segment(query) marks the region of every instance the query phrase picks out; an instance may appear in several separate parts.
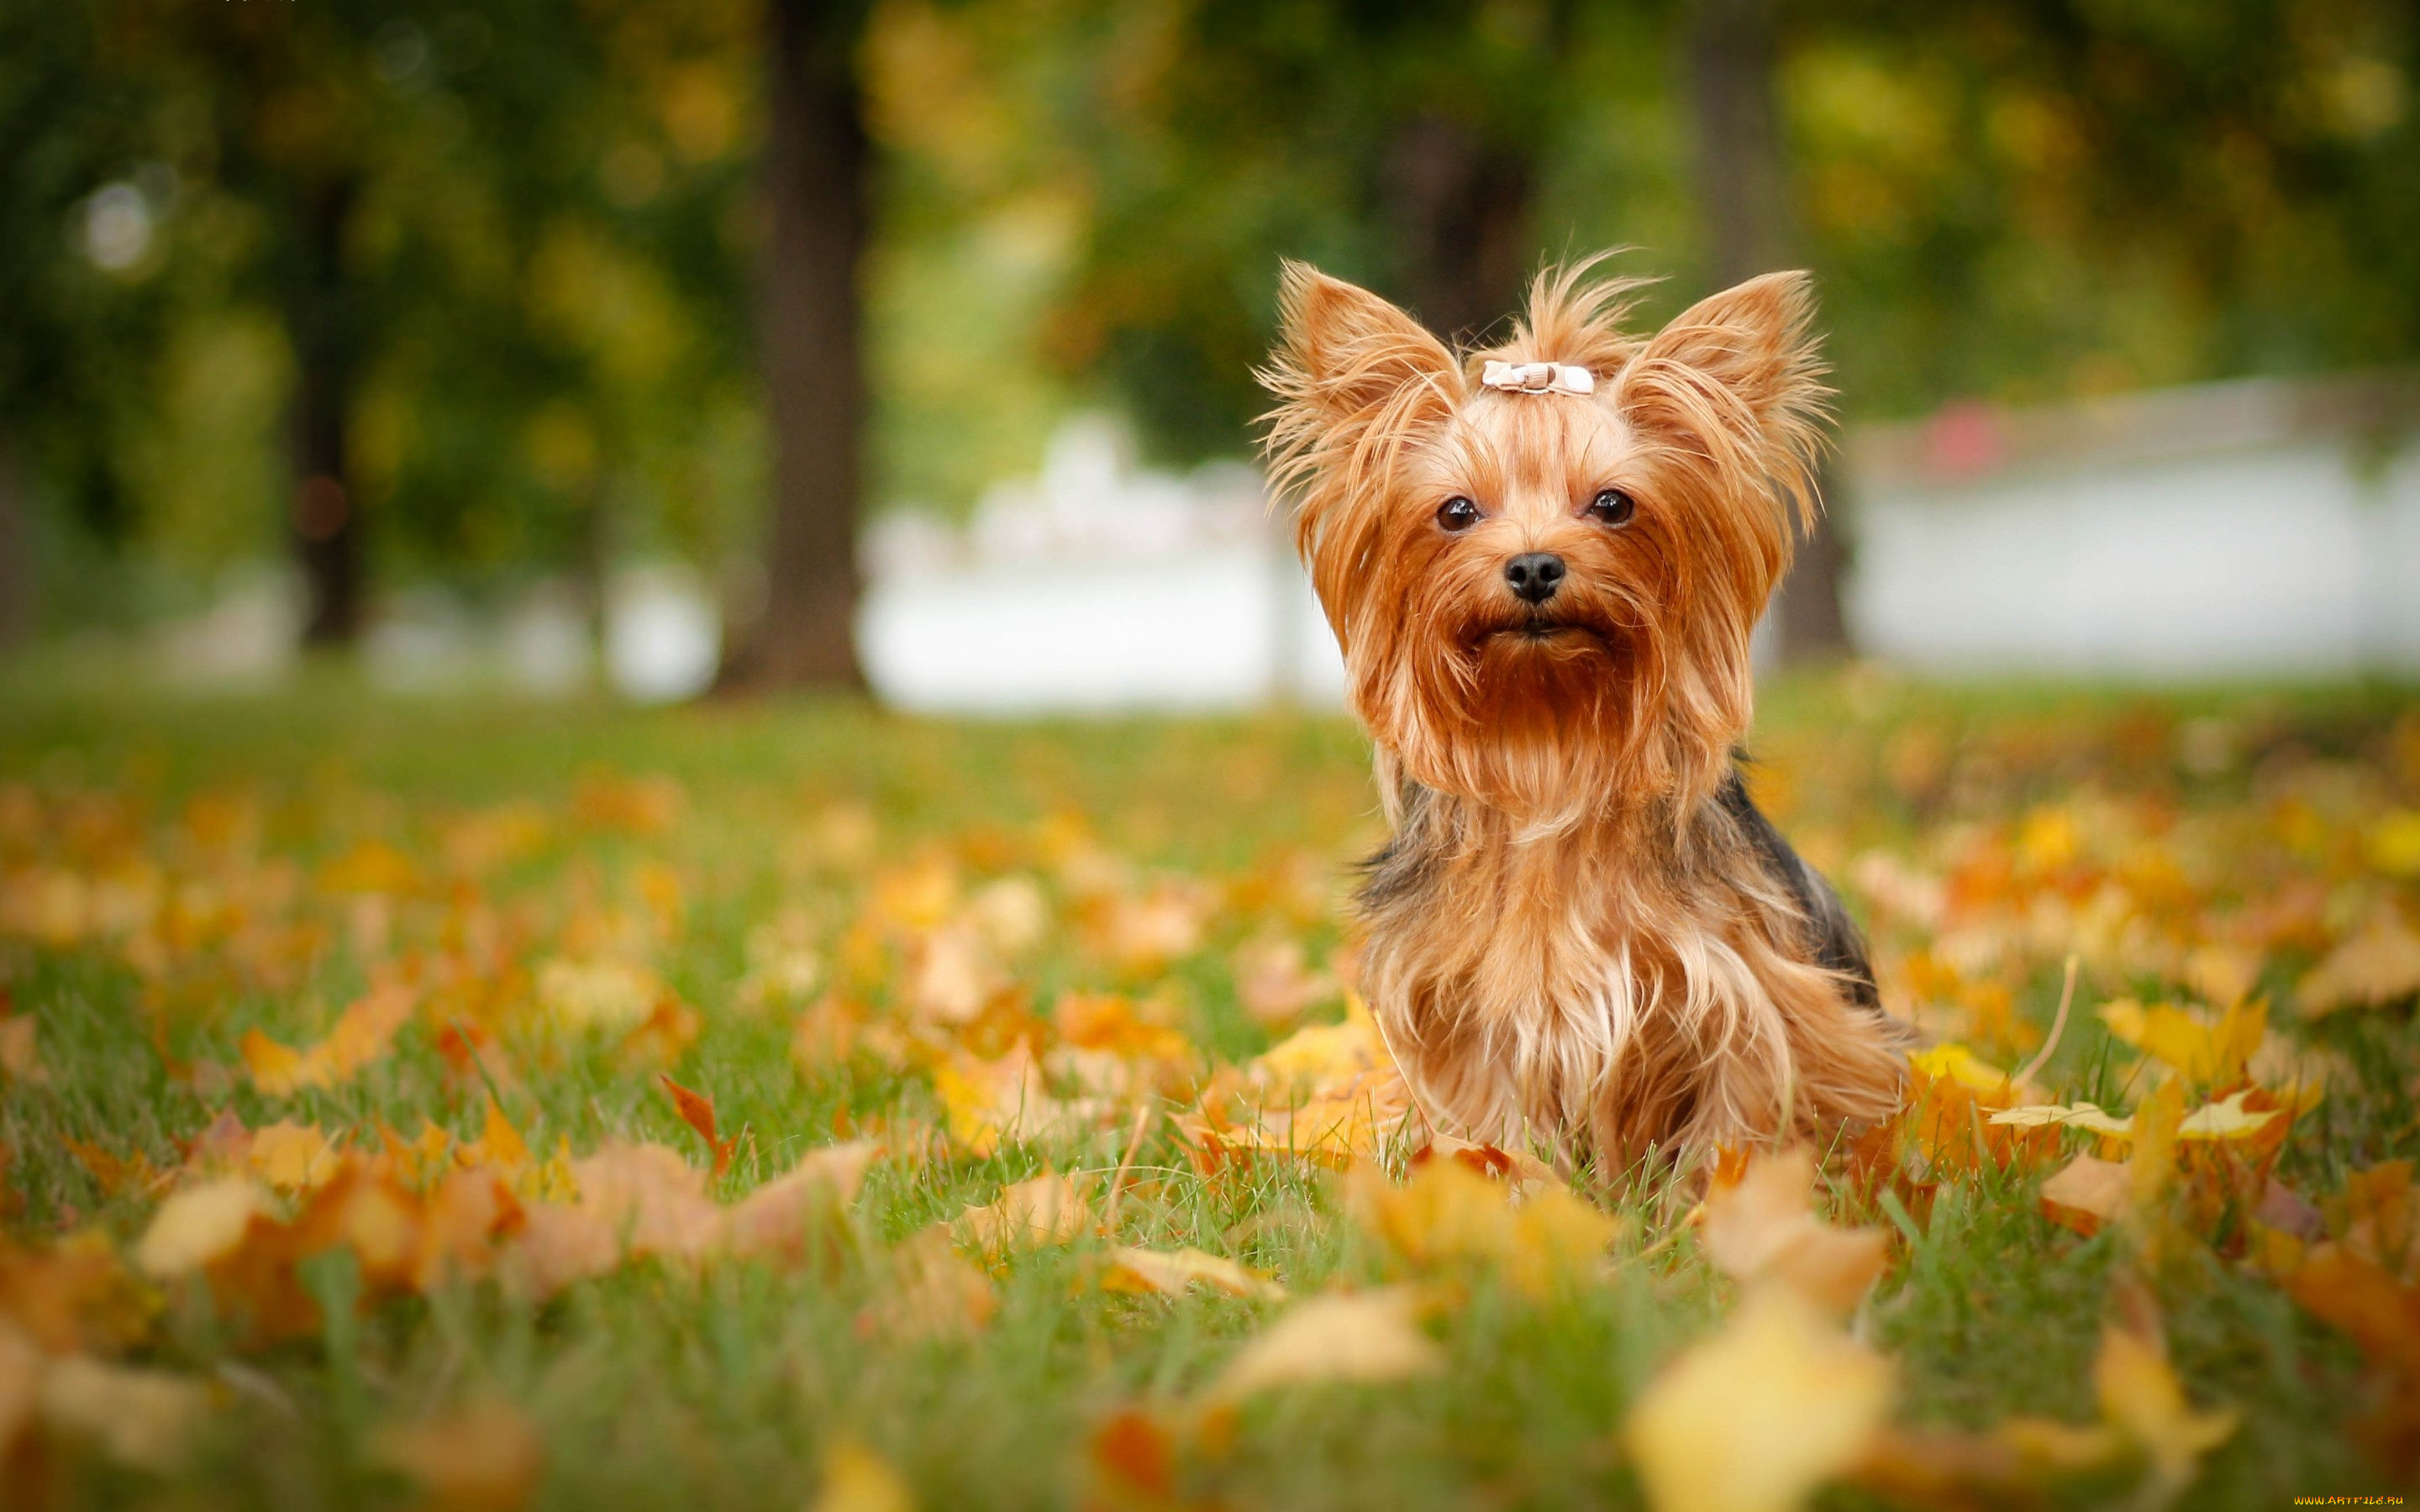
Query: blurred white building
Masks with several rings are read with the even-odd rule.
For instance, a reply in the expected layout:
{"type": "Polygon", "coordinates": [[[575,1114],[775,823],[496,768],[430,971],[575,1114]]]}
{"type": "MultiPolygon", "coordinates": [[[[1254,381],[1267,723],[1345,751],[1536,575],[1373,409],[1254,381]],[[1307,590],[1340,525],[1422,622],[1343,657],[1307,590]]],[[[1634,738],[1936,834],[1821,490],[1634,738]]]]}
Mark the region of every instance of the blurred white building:
{"type": "Polygon", "coordinates": [[[1957,406],[1921,424],[1863,429],[1848,450],[1855,564],[1844,594],[1854,636],[1869,655],[1944,673],[2027,672],[2169,679],[2420,672],[2420,373],[2295,381],[2256,380],[2167,390],[2019,412],[1957,406]]]}

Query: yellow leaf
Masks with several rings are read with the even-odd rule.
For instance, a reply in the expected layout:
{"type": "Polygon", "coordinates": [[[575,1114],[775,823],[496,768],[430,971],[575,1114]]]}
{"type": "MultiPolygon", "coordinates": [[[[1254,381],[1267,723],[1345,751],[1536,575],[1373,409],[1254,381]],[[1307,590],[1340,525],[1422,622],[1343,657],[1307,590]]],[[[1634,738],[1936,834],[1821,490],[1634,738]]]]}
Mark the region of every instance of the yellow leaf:
{"type": "Polygon", "coordinates": [[[911,1491],[901,1474],[888,1462],[856,1442],[842,1437],[830,1445],[824,1458],[821,1485],[810,1512],[913,1512],[915,1504],[911,1491]]]}
{"type": "Polygon", "coordinates": [[[305,1125],[287,1119],[254,1132],[245,1161],[252,1172],[271,1187],[288,1194],[320,1187],[335,1174],[339,1165],[338,1151],[315,1124],[305,1125]]]}
{"type": "Polygon", "coordinates": [[[1513,1189],[1450,1158],[1421,1162],[1403,1186],[1390,1185],[1373,1165],[1357,1168],[1348,1186],[1357,1216],[1365,1227],[1415,1267],[1474,1263],[1496,1267],[1523,1293],[1536,1297],[1597,1274],[1617,1227],[1610,1217],[1559,1186],[1531,1191],[1515,1206],[1513,1189]]]}
{"type": "Polygon", "coordinates": [[[1816,1174],[1813,1155],[1802,1147],[1775,1154],[1757,1154],[1735,1182],[1715,1181],[1706,1196],[1702,1234],[1708,1255],[1721,1271],[1745,1283],[1773,1282],[1788,1288],[1807,1303],[1840,1313],[1852,1309],[1882,1272],[1886,1262],[1886,1237],[1877,1228],[1839,1229],[1825,1225],[1809,1210],[1816,1174]]]}
{"type": "Polygon", "coordinates": [[[2093,1369],[2096,1391],[2104,1418],[2144,1452],[2151,1466],[2148,1491],[2153,1504],[2164,1504],[2193,1483],[2201,1458],[2231,1436],[2241,1416],[2234,1409],[2202,1412],[2193,1410],[2162,1349],[2127,1330],[2113,1326],[2104,1329],[2102,1347],[2093,1369]]]}
{"type": "Polygon", "coordinates": [[[489,1400],[412,1423],[387,1426],[371,1436],[371,1457],[417,1482],[429,1506],[446,1512],[514,1512],[530,1502],[545,1471],[545,1445],[536,1429],[520,1411],[500,1400],[489,1400]]]}
{"type": "Polygon", "coordinates": [[[2366,847],[2371,864],[2382,872],[2404,877],[2420,877],[2420,810],[2396,809],[2380,817],[2371,825],[2366,839],[2366,847]]]}
{"type": "Polygon", "coordinates": [[[2154,1088],[2134,1112],[2133,1132],[2133,1149],[2128,1163],[2130,1206],[2135,1212],[2153,1212],[2175,1171],[2177,1136],[2182,1122],[2182,1090],[2180,1084],[2170,1080],[2154,1088]]]}
{"type": "Polygon", "coordinates": [[[269,1096],[286,1096],[306,1085],[307,1068],[301,1053],[269,1038],[256,1029],[247,1030],[239,1041],[239,1051],[256,1088],[269,1096]]]}
{"type": "Polygon", "coordinates": [[[233,1176],[176,1192],[162,1204],[136,1247],[136,1266],[154,1279],[166,1279],[191,1273],[233,1252],[241,1242],[255,1215],[262,1211],[261,1193],[249,1179],[233,1176]]]}
{"type": "Polygon", "coordinates": [[[2030,1128],[2055,1125],[2086,1130],[2110,1137],[2131,1138],[2133,1123],[2105,1114],[2096,1103],[2080,1103],[2071,1105],[2051,1104],[2031,1104],[1999,1111],[1993,1114],[1988,1121],[1993,1125],[2030,1128]]]}
{"type": "Polygon", "coordinates": [[[1230,1402],[1275,1386],[1341,1381],[1381,1382],[1436,1373],[1444,1367],[1445,1353],[1416,1326],[1416,1296],[1406,1288],[1379,1291],[1315,1297],[1298,1304],[1249,1343],[1225,1367],[1208,1390],[1212,1398],[1230,1402]]]}
{"type": "Polygon", "coordinates": [[[1180,1296],[1198,1282],[1237,1297],[1263,1300],[1281,1300],[1286,1294],[1283,1287],[1256,1275],[1234,1262],[1192,1247],[1161,1251],[1122,1245],[1112,1250],[1101,1285],[1107,1290],[1180,1296]]]}
{"type": "Polygon", "coordinates": [[[2239,1002],[2216,1016],[2164,1003],[2146,1007],[2133,999],[2119,999],[2104,1005],[2099,1012],[2114,1036],[2164,1062],[2192,1083],[2206,1086],[2227,1086],[2242,1080],[2248,1058],[2257,1050],[2266,1029],[2267,1006],[2264,1001],[2239,1002]]]}
{"type": "Polygon", "coordinates": [[[1803,1505],[1819,1485],[1857,1464],[1887,1413],[1894,1389],[1891,1365],[1848,1336],[1791,1292],[1776,1288],[1753,1289],[1718,1333],[1689,1350],[1650,1384],[1625,1424],[1624,1436],[1652,1505],[1660,1512],[1787,1512],[1803,1505]]]}
{"type": "Polygon", "coordinates": [[[2004,1099],[2025,1090],[2013,1082],[2011,1074],[1989,1064],[1962,1044],[1947,1041],[1911,1052],[1908,1057],[1914,1068],[1931,1077],[1950,1080],[1981,1097],[2004,1099]]]}
{"type": "MultiPolygon", "coordinates": [[[[2215,1142],[2248,1138],[2257,1134],[2283,1110],[2247,1108],[2250,1088],[2243,1088],[2180,1117],[2175,1137],[2187,1141],[2215,1142]]],[[[2136,1119],[2118,1120],[2089,1102],[2071,1105],[2042,1104],[2003,1110],[1991,1116],[1991,1124],[2031,1128],[2055,1125],[2084,1130],[2117,1140],[2132,1142],[2138,1125],[2136,1119]]]]}
{"type": "Polygon", "coordinates": [[[962,1237],[995,1261],[1016,1250],[1068,1243],[1094,1226],[1094,1217],[1078,1185],[1067,1176],[1048,1173],[1006,1187],[993,1203],[965,1210],[955,1225],[962,1237]]]}

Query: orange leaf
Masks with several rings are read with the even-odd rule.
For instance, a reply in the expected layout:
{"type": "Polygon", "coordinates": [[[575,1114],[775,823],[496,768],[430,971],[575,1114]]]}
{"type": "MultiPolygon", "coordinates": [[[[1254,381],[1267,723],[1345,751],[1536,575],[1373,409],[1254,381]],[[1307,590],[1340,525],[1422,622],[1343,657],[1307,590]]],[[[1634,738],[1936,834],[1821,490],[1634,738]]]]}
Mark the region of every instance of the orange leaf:
{"type": "Polygon", "coordinates": [[[727,1171],[737,1142],[736,1138],[725,1140],[718,1137],[716,1110],[711,1099],[675,1081],[669,1073],[659,1073],[659,1080],[672,1098],[680,1116],[706,1143],[712,1157],[714,1176],[720,1178],[727,1171]]]}

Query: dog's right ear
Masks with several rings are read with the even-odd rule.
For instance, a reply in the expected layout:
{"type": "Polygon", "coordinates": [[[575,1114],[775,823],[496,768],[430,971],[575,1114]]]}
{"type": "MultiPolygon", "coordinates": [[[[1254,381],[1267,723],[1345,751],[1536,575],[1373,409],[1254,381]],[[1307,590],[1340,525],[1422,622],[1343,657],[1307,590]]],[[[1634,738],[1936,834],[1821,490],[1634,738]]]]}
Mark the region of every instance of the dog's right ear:
{"type": "Polygon", "coordinates": [[[1374,423],[1387,416],[1409,420],[1431,407],[1450,408],[1464,385],[1459,366],[1447,347],[1404,312],[1367,290],[1326,275],[1304,263],[1287,260],[1281,270],[1280,341],[1270,364],[1256,376],[1281,403],[1271,418],[1280,431],[1374,423]]]}

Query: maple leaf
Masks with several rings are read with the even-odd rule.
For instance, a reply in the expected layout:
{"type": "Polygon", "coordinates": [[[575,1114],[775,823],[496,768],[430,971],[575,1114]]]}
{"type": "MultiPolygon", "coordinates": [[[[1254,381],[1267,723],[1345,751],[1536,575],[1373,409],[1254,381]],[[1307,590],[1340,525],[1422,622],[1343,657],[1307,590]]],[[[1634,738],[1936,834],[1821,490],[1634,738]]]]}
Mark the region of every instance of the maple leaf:
{"type": "Polygon", "coordinates": [[[993,1203],[967,1208],[954,1226],[960,1237],[996,1264],[1016,1250],[1068,1243],[1095,1226],[1095,1219],[1077,1184],[1067,1176],[1047,1173],[1007,1186],[993,1203]]]}
{"type": "Polygon", "coordinates": [[[891,1464],[857,1442],[844,1437],[834,1439],[826,1449],[819,1489],[808,1512],[914,1512],[915,1502],[907,1482],[891,1464]]]}
{"type": "Polygon", "coordinates": [[[1282,1300],[1286,1289],[1229,1259],[1191,1247],[1164,1251],[1120,1245],[1111,1251],[1100,1283],[1104,1290],[1181,1296],[1198,1283],[1236,1297],[1257,1300],[1282,1300]]]}
{"type": "Polygon", "coordinates": [[[1785,1288],[1753,1288],[1715,1335],[1694,1346],[1651,1382],[1625,1422],[1623,1435],[1652,1505],[1661,1512],[1783,1512],[1801,1506],[1818,1486],[1860,1462],[1889,1410],[1895,1376],[1890,1364],[1847,1336],[1785,1288]]]}
{"type": "Polygon", "coordinates": [[[1328,1294],[1300,1301],[1248,1343],[1220,1372],[1207,1391],[1212,1400],[1233,1401],[1275,1387],[1332,1382],[1383,1382],[1438,1373],[1445,1367],[1445,1353],[1417,1327],[1417,1296],[1407,1288],[1367,1292],[1328,1294]]]}
{"type": "Polygon", "coordinates": [[[306,1088],[329,1088],[345,1083],[389,1052],[394,1036],[410,1018],[415,1005],[411,994],[398,986],[378,987],[347,1008],[323,1040],[299,1051],[272,1040],[256,1029],[247,1030],[238,1047],[255,1087],[265,1095],[285,1096],[306,1088]]]}
{"type": "Polygon", "coordinates": [[[1030,1047],[1021,1041],[1006,1057],[989,1061],[960,1052],[934,1069],[934,1087],[943,1104],[946,1127],[954,1142],[967,1152],[983,1158],[996,1153],[1004,1139],[1032,1143],[1059,1134],[1087,1120],[1094,1110],[1078,1103],[1063,1102],[1051,1096],[1030,1047]]]}
{"type": "Polygon", "coordinates": [[[719,1179],[727,1172],[738,1138],[722,1139],[718,1137],[716,1109],[711,1099],[677,1082],[668,1073],[659,1073],[659,1081],[670,1096],[682,1119],[700,1136],[706,1146],[711,1159],[713,1175],[719,1179]]]}
{"type": "Polygon", "coordinates": [[[556,1026],[578,1033],[595,1031],[626,1035],[644,1026],[670,991],[660,979],[642,964],[617,958],[582,959],[556,956],[540,963],[535,976],[537,1005],[542,1013],[556,1026]]]}
{"type": "Polygon", "coordinates": [[[371,1458],[416,1482],[433,1512],[515,1512],[532,1501],[546,1468],[545,1444],[536,1428],[520,1410],[499,1399],[489,1398],[408,1424],[391,1424],[374,1430],[367,1444],[371,1458]]]}
{"type": "Polygon", "coordinates": [[[6,1332],[10,1319],[39,1349],[49,1354],[116,1353],[147,1336],[159,1306],[155,1291],[128,1272],[112,1239],[99,1230],[85,1230],[67,1236],[47,1247],[27,1249],[0,1240],[0,1332],[6,1332]]]}
{"type": "Polygon", "coordinates": [[[1776,1154],[1758,1153],[1735,1180],[1714,1180],[1705,1200],[1701,1236],[1715,1267],[1744,1283],[1775,1282],[1818,1306],[1843,1313],[1854,1307],[1885,1268],[1886,1235],[1875,1228],[1841,1229],[1823,1224],[1809,1208],[1817,1172],[1812,1153],[1801,1146],[1776,1154]]]}
{"type": "Polygon", "coordinates": [[[1262,936],[1237,947],[1230,963],[1238,1002],[1249,1015],[1263,1026],[1274,1027],[1295,1021],[1311,1010],[1336,998],[1342,990],[1333,975],[1309,970],[1303,945],[1293,938],[1262,936]]]}
{"type": "Polygon", "coordinates": [[[1357,1169],[1346,1189],[1361,1225],[1414,1267],[1474,1263],[1497,1269],[1522,1293],[1536,1298],[1599,1274],[1617,1227],[1612,1219],[1559,1185],[1528,1193],[1516,1203],[1514,1190],[1454,1159],[1419,1164],[1404,1185],[1391,1186],[1373,1165],[1357,1169]]]}
{"type": "Polygon", "coordinates": [[[286,1119],[253,1132],[245,1160],[249,1170],[271,1187],[286,1193],[316,1189],[334,1178],[339,1166],[339,1150],[315,1124],[301,1124],[286,1119]]]}
{"type": "Polygon", "coordinates": [[[2264,1000],[2240,1001],[2216,1015],[2164,1003],[2146,1007],[2134,999],[2118,999],[2104,1005],[2098,1012],[2113,1035],[2131,1046],[2157,1057],[2195,1086],[2226,1086],[2242,1081],[2249,1058],[2258,1048],[2266,1030],[2267,1006],[2264,1000]]]}
{"type": "Polygon", "coordinates": [[[166,1179],[164,1175],[145,1151],[139,1150],[121,1158],[97,1145],[65,1135],[60,1142],[108,1197],[149,1191],[166,1179]]]}
{"type": "MultiPolygon", "coordinates": [[[[2184,1141],[2218,1142],[2249,1140],[2262,1134],[2284,1109],[2250,1107],[2249,1101],[2256,1094],[2253,1088],[2241,1088],[2226,1097],[2180,1115],[2174,1136],[2184,1141]]],[[[2135,1138],[2137,1120],[2114,1118],[2090,1102],[2072,1104],[2036,1104],[2002,1110],[1990,1116],[1991,1125],[2027,1128],[2057,1126],[2083,1130],[2125,1143],[2135,1138]]]]}

